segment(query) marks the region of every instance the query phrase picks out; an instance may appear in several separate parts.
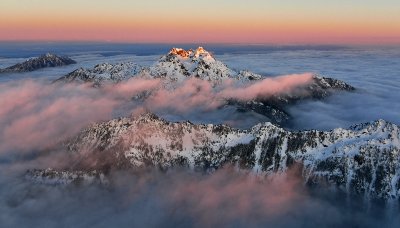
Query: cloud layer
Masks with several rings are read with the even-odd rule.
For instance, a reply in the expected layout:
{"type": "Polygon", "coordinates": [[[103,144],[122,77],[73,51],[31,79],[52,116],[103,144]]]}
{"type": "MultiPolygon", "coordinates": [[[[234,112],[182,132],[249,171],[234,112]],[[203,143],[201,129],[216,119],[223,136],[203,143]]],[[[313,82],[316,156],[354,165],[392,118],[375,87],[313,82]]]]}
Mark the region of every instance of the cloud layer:
{"type": "Polygon", "coordinates": [[[158,81],[154,80],[151,81],[147,80],[136,79],[127,82],[122,85],[107,87],[101,90],[97,90],[87,85],[61,85],[49,84],[42,82],[35,82],[30,80],[13,82],[0,85],[0,105],[2,108],[0,111],[0,152],[19,150],[25,151],[32,150],[44,149],[57,143],[76,133],[83,127],[91,123],[98,121],[111,119],[115,109],[122,104],[127,102],[135,95],[158,86],[158,81]]]}
{"type": "MultiPolygon", "coordinates": [[[[303,185],[295,169],[287,174],[277,174],[264,179],[245,172],[226,167],[212,174],[195,173],[184,170],[171,170],[166,173],[147,170],[139,173],[117,172],[110,174],[111,183],[107,185],[66,186],[38,185],[22,178],[25,171],[30,168],[67,167],[75,161],[61,150],[40,154],[31,154],[27,160],[17,156],[10,162],[0,159],[0,219],[5,227],[55,226],[62,227],[108,227],[113,226],[124,227],[141,226],[160,227],[182,227],[227,226],[250,227],[268,226],[289,227],[358,226],[372,227],[378,225],[395,227],[399,225],[399,209],[397,205],[384,206],[371,202],[367,203],[356,197],[345,196],[338,192],[313,191],[303,185]]],[[[309,82],[310,74],[285,76],[265,80],[242,88],[230,83],[214,88],[207,82],[195,79],[187,80],[175,90],[162,89],[158,80],[133,79],[118,85],[108,85],[98,90],[86,85],[50,85],[42,82],[22,81],[1,85],[0,92],[1,99],[0,122],[0,151],[6,155],[26,153],[33,150],[41,150],[53,145],[70,136],[94,121],[106,120],[116,115],[135,113],[145,109],[157,111],[164,110],[173,115],[181,115],[201,111],[202,115],[209,115],[221,118],[225,112],[218,112],[224,99],[232,98],[244,100],[281,93],[296,92],[309,82]],[[131,98],[148,90],[153,90],[152,94],[145,100],[137,100],[131,98]]]]}
{"type": "MultiPolygon", "coordinates": [[[[263,81],[253,86],[242,88],[227,84],[215,90],[206,83],[190,80],[175,91],[159,90],[144,102],[132,101],[131,97],[142,92],[143,88],[150,89],[159,88],[159,82],[134,80],[115,86],[108,86],[98,90],[85,86],[63,86],[49,85],[45,82],[26,80],[0,84],[0,215],[1,227],[111,227],[157,226],[170,227],[239,226],[252,227],[268,226],[279,227],[332,227],[347,226],[370,227],[400,227],[399,206],[396,202],[385,206],[332,192],[306,189],[298,180],[296,175],[277,176],[269,180],[261,180],[251,175],[226,168],[211,175],[207,175],[178,170],[162,173],[147,171],[139,174],[125,173],[112,173],[113,184],[106,186],[66,186],[38,185],[23,179],[26,169],[66,166],[73,162],[61,151],[52,151],[45,153],[19,157],[33,150],[41,150],[70,136],[94,121],[106,120],[116,116],[127,115],[149,109],[162,114],[172,120],[189,120],[196,122],[229,123],[235,126],[250,126],[258,122],[265,121],[264,117],[251,113],[237,113],[233,107],[219,107],[228,96],[246,100],[261,95],[269,95],[270,85],[282,86],[278,81],[263,81]],[[6,159],[11,154],[15,156],[11,162],[6,159]]],[[[372,50],[290,50],[270,51],[266,54],[248,55],[231,55],[219,56],[223,61],[240,69],[246,68],[264,75],[291,74],[297,72],[319,72],[345,81],[359,88],[359,92],[334,96],[323,102],[306,102],[290,109],[294,119],[293,127],[298,129],[309,128],[330,129],[334,127],[346,127],[351,124],[382,118],[399,124],[400,108],[399,103],[400,97],[398,76],[400,61],[398,49],[372,50]]],[[[141,59],[133,56],[108,58],[96,56],[80,57],[85,66],[91,66],[98,62],[141,59]]],[[[17,76],[22,77],[49,77],[64,74],[73,69],[63,68],[35,72],[17,76]]],[[[152,63],[157,57],[143,57],[143,62],[152,63]]],[[[3,65],[9,65],[8,60],[1,59],[3,65]]],[[[7,80],[7,76],[2,76],[1,80],[7,80]]],[[[8,78],[14,80],[15,74],[8,78]]]]}
{"type": "MultiPolygon", "coordinates": [[[[224,168],[213,174],[190,173],[185,170],[172,170],[166,173],[149,170],[137,173],[118,172],[110,174],[112,181],[108,186],[94,185],[68,186],[38,185],[22,179],[12,174],[6,177],[0,176],[0,219],[4,227],[35,227],[40,226],[55,227],[134,227],[138,226],[155,227],[213,227],[217,226],[230,227],[258,227],[262,226],[289,227],[353,226],[372,227],[378,226],[393,227],[400,225],[398,208],[391,206],[383,207],[373,203],[367,204],[356,198],[349,200],[340,193],[319,191],[317,195],[303,187],[295,172],[284,175],[275,175],[267,179],[261,179],[250,174],[236,171],[230,168],[224,168]]],[[[5,172],[4,166],[0,171],[5,172]]]]}
{"type": "Polygon", "coordinates": [[[344,48],[317,50],[310,49],[298,50],[270,51],[252,51],[249,55],[239,54],[229,54],[218,56],[218,59],[230,66],[234,66],[238,69],[249,69],[262,75],[273,76],[284,74],[292,74],[298,72],[316,72],[321,75],[341,80],[357,88],[357,92],[337,94],[322,101],[307,101],[292,107],[289,111],[293,117],[292,129],[313,129],[328,130],[339,127],[346,128],[354,124],[382,119],[400,125],[400,89],[400,74],[400,47],[348,47],[344,48]]]}
{"type": "Polygon", "coordinates": [[[133,78],[127,81],[114,85],[106,85],[98,90],[87,85],[69,85],[49,84],[42,82],[35,82],[31,80],[17,81],[0,85],[0,96],[3,98],[0,103],[0,152],[20,150],[24,151],[45,149],[75,134],[83,127],[98,121],[107,120],[119,115],[127,115],[139,113],[144,110],[182,115],[198,112],[211,116],[216,114],[216,110],[225,104],[226,99],[252,100],[258,97],[266,97],[276,94],[292,92],[304,86],[312,80],[311,74],[283,76],[271,79],[266,79],[246,86],[240,87],[232,83],[226,83],[214,89],[209,82],[193,78],[187,80],[172,90],[162,87],[159,79],[149,79],[133,78]],[[136,95],[141,95],[148,90],[153,92],[144,99],[133,99],[136,95]]]}

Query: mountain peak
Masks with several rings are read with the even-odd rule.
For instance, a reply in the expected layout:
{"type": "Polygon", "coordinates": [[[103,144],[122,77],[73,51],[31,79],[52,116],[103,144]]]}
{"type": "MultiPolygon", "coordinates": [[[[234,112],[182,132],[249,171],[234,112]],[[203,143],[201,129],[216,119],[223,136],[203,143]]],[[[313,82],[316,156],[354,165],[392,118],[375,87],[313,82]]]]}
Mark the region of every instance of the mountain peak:
{"type": "Polygon", "coordinates": [[[194,52],[194,56],[198,57],[201,56],[208,56],[212,57],[212,55],[202,47],[198,47],[194,52]]]}
{"type": "Polygon", "coordinates": [[[59,56],[51,53],[47,53],[37,57],[31,58],[26,60],[26,61],[19,63],[1,70],[0,69],[0,73],[8,73],[23,72],[27,72],[36,70],[49,67],[56,67],[68,65],[77,63],[73,60],[68,57],[64,56],[59,56]]]}
{"type": "Polygon", "coordinates": [[[157,120],[165,121],[158,116],[151,112],[146,112],[142,114],[135,117],[133,117],[133,119],[139,122],[151,122],[157,120]]]}
{"type": "Polygon", "coordinates": [[[50,58],[59,57],[52,53],[47,53],[45,54],[41,57],[50,58]]]}
{"type": "Polygon", "coordinates": [[[174,55],[183,57],[184,58],[188,58],[190,55],[192,51],[191,49],[187,51],[181,48],[172,48],[169,53],[170,55],[174,55]]]}
{"type": "Polygon", "coordinates": [[[192,49],[186,50],[182,48],[172,48],[169,52],[168,54],[174,56],[178,56],[184,58],[198,58],[202,57],[203,58],[214,59],[211,54],[211,53],[207,51],[202,47],[198,47],[198,48],[194,50],[192,49]]]}

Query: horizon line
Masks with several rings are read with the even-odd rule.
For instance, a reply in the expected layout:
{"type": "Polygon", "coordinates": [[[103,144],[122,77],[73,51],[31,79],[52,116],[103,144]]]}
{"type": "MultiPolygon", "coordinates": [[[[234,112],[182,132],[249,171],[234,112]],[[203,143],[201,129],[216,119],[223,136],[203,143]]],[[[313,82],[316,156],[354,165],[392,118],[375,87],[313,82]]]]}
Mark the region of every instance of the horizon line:
{"type": "Polygon", "coordinates": [[[168,42],[170,41],[163,42],[159,42],[129,41],[107,40],[28,40],[1,40],[0,38],[0,43],[79,43],[83,44],[85,43],[116,44],[132,44],[155,45],[217,45],[224,45],[241,46],[239,45],[248,46],[396,46],[400,45],[400,40],[397,42],[380,42],[382,43],[366,42],[357,43],[349,42],[312,42],[308,43],[304,42],[281,42],[283,43],[275,42],[256,43],[246,42],[168,42]]]}

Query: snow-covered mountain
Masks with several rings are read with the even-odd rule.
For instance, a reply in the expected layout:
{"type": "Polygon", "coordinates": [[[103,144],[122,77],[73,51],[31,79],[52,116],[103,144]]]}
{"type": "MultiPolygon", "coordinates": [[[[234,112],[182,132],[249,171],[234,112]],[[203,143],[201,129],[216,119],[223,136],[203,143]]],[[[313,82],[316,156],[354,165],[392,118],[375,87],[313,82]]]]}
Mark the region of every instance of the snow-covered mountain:
{"type": "MultiPolygon", "coordinates": [[[[158,78],[165,79],[166,83],[181,82],[190,77],[194,77],[208,81],[214,85],[219,84],[225,80],[230,79],[242,82],[249,82],[264,79],[261,75],[245,70],[235,71],[223,63],[215,59],[213,55],[201,47],[194,50],[186,50],[179,48],[173,48],[165,55],[161,57],[152,66],[148,67],[140,66],[131,62],[126,62],[114,64],[107,63],[99,64],[91,69],[86,69],[80,68],[56,80],[56,81],[73,82],[73,81],[95,83],[110,82],[117,83],[135,76],[148,76],[152,78],[158,78]]],[[[314,79],[317,83],[333,89],[341,89],[342,86],[349,86],[341,81],[330,78],[318,77],[317,75],[314,79]]]]}
{"type": "MultiPolygon", "coordinates": [[[[249,83],[264,79],[266,77],[247,71],[236,71],[229,68],[223,63],[217,60],[207,51],[204,48],[200,47],[195,50],[186,50],[178,48],[174,48],[166,55],[161,57],[158,62],[148,69],[145,70],[146,74],[156,78],[161,78],[166,80],[169,87],[174,82],[179,82],[183,81],[189,77],[196,77],[208,81],[214,85],[218,85],[225,80],[232,80],[244,83],[249,83]]],[[[290,105],[302,100],[311,99],[321,100],[331,95],[336,92],[343,91],[353,91],[355,88],[340,80],[314,75],[311,82],[303,89],[301,93],[287,93],[275,95],[244,102],[239,100],[229,100],[228,105],[234,105],[243,110],[251,110],[268,117],[271,122],[284,125],[290,120],[291,116],[286,110],[286,106],[290,105]]]]}
{"type": "Polygon", "coordinates": [[[245,82],[249,81],[262,79],[262,76],[248,71],[240,71],[238,72],[229,68],[223,63],[215,59],[210,52],[206,51],[203,47],[200,47],[195,50],[186,50],[179,48],[172,48],[168,54],[161,57],[154,65],[147,69],[148,74],[156,78],[164,78],[169,81],[176,82],[180,82],[190,77],[194,77],[208,81],[215,85],[220,83],[227,79],[232,79],[245,82]]]}
{"type": "Polygon", "coordinates": [[[117,83],[130,78],[142,72],[144,68],[138,65],[131,62],[127,62],[125,63],[119,63],[115,64],[105,63],[99,64],[95,66],[91,69],[80,68],[54,81],[57,82],[76,82],[93,83],[94,86],[100,86],[105,83],[117,83]]]}
{"type": "MultiPolygon", "coordinates": [[[[258,74],[245,70],[237,71],[230,68],[223,63],[215,59],[213,55],[201,47],[194,50],[186,50],[179,48],[172,48],[169,53],[163,56],[150,67],[145,67],[137,65],[131,62],[127,62],[114,64],[107,63],[99,64],[91,69],[86,69],[80,68],[56,80],[56,81],[73,82],[73,81],[95,83],[110,82],[117,83],[135,76],[145,76],[153,78],[158,78],[165,79],[166,83],[180,82],[190,77],[194,77],[208,81],[214,85],[219,84],[225,80],[230,79],[242,82],[249,82],[264,79],[264,77],[258,74]]],[[[316,76],[314,79],[317,85],[323,85],[327,88],[340,90],[343,87],[350,87],[345,83],[338,80],[316,76]]]]}
{"type": "Polygon", "coordinates": [[[248,130],[237,130],[224,125],[196,125],[189,122],[168,122],[152,114],[145,114],[136,118],[121,118],[102,123],[96,124],[84,130],[80,134],[66,142],[63,146],[72,156],[74,165],[66,167],[70,172],[44,171],[37,170],[29,172],[28,177],[35,180],[59,182],[66,178],[71,178],[76,171],[88,171],[107,172],[113,169],[134,169],[146,167],[156,167],[164,170],[173,167],[185,167],[189,169],[210,172],[227,165],[232,165],[242,170],[248,170],[259,175],[267,175],[277,172],[285,172],[296,164],[301,166],[305,183],[320,186],[335,186],[347,192],[360,194],[366,197],[388,199],[392,198],[400,199],[400,131],[397,125],[382,120],[353,126],[348,129],[341,128],[326,132],[313,130],[309,131],[294,132],[285,130],[270,123],[259,124],[248,130]]]}
{"type": "MultiPolygon", "coordinates": [[[[215,59],[212,54],[201,47],[194,50],[186,50],[178,48],[171,49],[169,53],[163,56],[151,67],[143,67],[131,62],[112,64],[105,63],[97,65],[91,69],[86,69],[80,68],[57,80],[54,82],[76,82],[91,83],[95,86],[100,86],[105,83],[118,83],[133,77],[141,77],[162,79],[164,88],[173,89],[186,79],[193,77],[208,81],[215,86],[227,80],[245,84],[257,83],[265,77],[248,71],[236,71],[230,68],[223,63],[215,59]]],[[[287,106],[306,99],[323,99],[339,91],[353,91],[355,88],[339,80],[314,75],[311,82],[303,89],[301,93],[287,93],[255,99],[250,101],[228,100],[226,104],[235,106],[239,109],[245,111],[253,111],[268,117],[270,121],[281,125],[285,125],[291,117],[286,108],[287,106]]]]}
{"type": "Polygon", "coordinates": [[[97,65],[92,69],[86,69],[80,68],[56,80],[60,82],[87,82],[99,85],[104,82],[108,82],[117,83],[138,75],[164,79],[165,83],[171,83],[180,82],[190,77],[195,77],[209,81],[214,85],[218,84],[227,79],[232,79],[244,82],[262,79],[262,76],[248,71],[235,71],[229,68],[223,63],[217,60],[207,51],[204,48],[200,47],[195,50],[185,50],[178,48],[171,49],[169,53],[161,57],[153,66],[147,67],[139,66],[131,62],[127,62],[115,64],[104,63],[97,65]]]}
{"type": "Polygon", "coordinates": [[[47,54],[34,58],[29,59],[24,62],[8,67],[4,69],[0,69],[0,73],[26,72],[37,70],[42,68],[53,67],[63,66],[73,64],[77,63],[76,62],[68,57],[63,57],[55,55],[56,54],[47,53],[47,54]]]}

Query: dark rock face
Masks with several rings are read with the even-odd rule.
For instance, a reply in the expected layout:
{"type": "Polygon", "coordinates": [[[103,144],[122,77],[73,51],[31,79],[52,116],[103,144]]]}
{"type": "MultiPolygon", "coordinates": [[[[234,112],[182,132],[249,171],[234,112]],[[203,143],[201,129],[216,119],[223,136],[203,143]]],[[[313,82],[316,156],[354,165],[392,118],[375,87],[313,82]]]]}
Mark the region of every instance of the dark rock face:
{"type": "Polygon", "coordinates": [[[65,148],[74,159],[74,166],[69,168],[76,171],[83,170],[95,170],[106,173],[111,169],[138,169],[146,167],[155,167],[163,170],[175,167],[185,167],[190,169],[211,172],[227,165],[250,171],[258,175],[267,175],[278,172],[287,172],[295,164],[299,164],[302,168],[301,172],[306,184],[320,186],[334,186],[346,192],[360,194],[370,198],[393,199],[400,199],[400,132],[398,126],[381,120],[369,123],[357,125],[347,129],[335,129],[331,131],[311,131],[293,132],[285,130],[269,123],[259,124],[249,130],[238,130],[222,125],[194,125],[189,122],[175,123],[165,121],[151,114],[147,114],[136,118],[125,118],[117,119],[95,125],[83,131],[79,135],[65,143],[65,148]]]}
{"type": "Polygon", "coordinates": [[[45,170],[28,170],[25,175],[28,180],[32,180],[38,183],[57,185],[64,184],[72,184],[70,183],[79,184],[108,184],[108,180],[104,174],[96,171],[58,171],[51,169],[47,169],[45,170]]]}
{"type": "Polygon", "coordinates": [[[29,59],[22,63],[19,63],[15,65],[8,67],[4,69],[0,70],[0,74],[1,73],[26,72],[33,71],[44,68],[51,67],[56,67],[68,65],[77,63],[75,61],[67,57],[62,57],[52,54],[48,53],[39,57],[29,59]]]}

